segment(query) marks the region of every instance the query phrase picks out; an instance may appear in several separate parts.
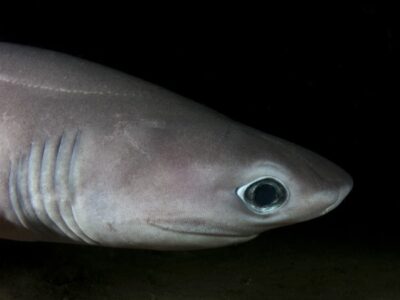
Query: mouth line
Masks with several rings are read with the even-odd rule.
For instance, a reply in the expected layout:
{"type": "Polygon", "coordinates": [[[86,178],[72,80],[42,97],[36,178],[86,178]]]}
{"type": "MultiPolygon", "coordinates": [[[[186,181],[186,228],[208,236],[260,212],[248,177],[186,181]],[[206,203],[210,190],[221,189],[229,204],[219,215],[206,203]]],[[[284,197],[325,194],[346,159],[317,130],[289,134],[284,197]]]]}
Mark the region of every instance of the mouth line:
{"type": "Polygon", "coordinates": [[[257,234],[246,235],[244,234],[224,233],[220,232],[214,232],[194,231],[178,229],[175,229],[169,226],[164,226],[159,224],[153,223],[149,223],[148,221],[148,224],[159,229],[166,231],[184,234],[190,235],[205,236],[214,237],[219,238],[217,237],[224,238],[230,238],[249,239],[257,236],[257,234]]]}

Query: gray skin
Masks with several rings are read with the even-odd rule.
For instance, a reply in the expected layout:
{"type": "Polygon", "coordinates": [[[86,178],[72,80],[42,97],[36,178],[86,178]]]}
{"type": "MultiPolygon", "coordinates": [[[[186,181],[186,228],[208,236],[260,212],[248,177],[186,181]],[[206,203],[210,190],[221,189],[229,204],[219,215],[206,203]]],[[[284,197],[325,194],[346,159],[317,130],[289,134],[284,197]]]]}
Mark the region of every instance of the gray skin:
{"type": "Polygon", "coordinates": [[[99,65],[51,51],[16,45],[0,43],[0,237],[14,240],[63,242],[120,247],[156,249],[197,249],[222,246],[247,241],[264,231],[317,217],[335,208],[351,190],[352,180],[346,172],[327,160],[299,146],[237,123],[203,106],[151,84],[99,65]],[[263,177],[278,179],[287,189],[288,200],[280,207],[265,214],[258,214],[249,209],[236,193],[238,188],[263,177]]]}

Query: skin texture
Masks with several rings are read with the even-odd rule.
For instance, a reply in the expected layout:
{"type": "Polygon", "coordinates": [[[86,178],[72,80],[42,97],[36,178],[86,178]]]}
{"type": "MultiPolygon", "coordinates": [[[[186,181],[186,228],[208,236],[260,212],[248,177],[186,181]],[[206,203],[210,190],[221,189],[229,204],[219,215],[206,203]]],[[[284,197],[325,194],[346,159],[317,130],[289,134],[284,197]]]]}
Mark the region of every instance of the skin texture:
{"type": "Polygon", "coordinates": [[[0,237],[8,239],[78,243],[107,246],[158,249],[197,249],[220,246],[243,242],[253,238],[263,231],[317,217],[336,207],[352,189],[351,177],[337,166],[317,155],[296,145],[239,124],[203,106],[151,84],[99,65],[54,52],[16,45],[0,43],[0,237]],[[283,206],[264,215],[257,214],[248,209],[235,193],[238,188],[261,177],[277,178],[287,189],[290,198],[283,206]]]}

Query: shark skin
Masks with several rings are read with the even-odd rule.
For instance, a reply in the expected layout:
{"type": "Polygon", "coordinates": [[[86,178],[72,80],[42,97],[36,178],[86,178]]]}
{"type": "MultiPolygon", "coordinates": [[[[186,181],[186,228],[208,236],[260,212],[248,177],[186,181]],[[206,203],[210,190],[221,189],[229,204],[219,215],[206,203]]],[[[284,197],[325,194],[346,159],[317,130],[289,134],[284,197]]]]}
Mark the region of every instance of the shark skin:
{"type": "Polygon", "coordinates": [[[334,209],[349,193],[353,184],[351,177],[339,167],[318,155],[297,145],[240,124],[204,106],[149,83],[112,69],[53,51],[0,42],[0,238],[25,241],[44,241],[133,248],[170,250],[211,248],[244,242],[254,238],[264,231],[318,217],[334,209]]]}

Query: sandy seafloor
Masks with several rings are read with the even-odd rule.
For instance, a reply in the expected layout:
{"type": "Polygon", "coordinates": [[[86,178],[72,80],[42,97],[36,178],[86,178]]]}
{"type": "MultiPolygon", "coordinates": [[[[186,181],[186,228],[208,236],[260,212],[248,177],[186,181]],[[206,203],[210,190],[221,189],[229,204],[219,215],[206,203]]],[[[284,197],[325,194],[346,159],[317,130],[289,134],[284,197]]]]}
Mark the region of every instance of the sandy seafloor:
{"type": "Polygon", "coordinates": [[[0,300],[44,299],[55,299],[69,300],[77,299],[283,299],[400,299],[400,256],[398,244],[395,240],[389,241],[387,236],[354,236],[351,232],[346,234],[340,229],[335,231],[331,224],[320,219],[302,224],[268,232],[253,241],[237,246],[201,251],[166,252],[106,248],[56,244],[0,241],[0,300]],[[323,233],[325,225],[327,234],[323,233]]]}

